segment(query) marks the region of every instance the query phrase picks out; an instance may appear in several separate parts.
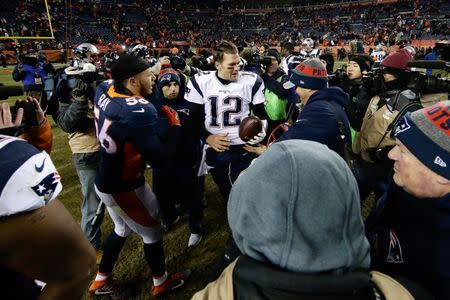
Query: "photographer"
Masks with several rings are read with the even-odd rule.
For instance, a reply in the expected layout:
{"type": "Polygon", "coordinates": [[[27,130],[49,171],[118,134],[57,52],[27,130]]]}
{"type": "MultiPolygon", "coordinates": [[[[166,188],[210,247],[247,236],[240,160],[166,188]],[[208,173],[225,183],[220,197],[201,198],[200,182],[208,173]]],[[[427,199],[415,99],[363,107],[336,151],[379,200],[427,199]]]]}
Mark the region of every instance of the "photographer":
{"type": "Polygon", "coordinates": [[[17,82],[22,81],[25,92],[39,88],[39,90],[42,90],[44,81],[48,74],[54,72],[54,68],[50,63],[45,60],[39,60],[38,54],[31,50],[29,50],[27,54],[23,55],[23,54],[20,55],[18,60],[19,62],[14,69],[12,75],[13,79],[17,82]]]}
{"type": "Polygon", "coordinates": [[[56,122],[68,135],[69,141],[69,145],[73,154],[73,163],[78,175],[80,181],[82,194],[84,198],[81,207],[81,227],[87,238],[96,250],[97,254],[97,262],[101,257],[101,232],[100,227],[103,219],[104,211],[102,206],[98,212],[100,201],[94,189],[94,185],[97,167],[100,157],[99,147],[95,132],[93,106],[93,88],[85,82],[87,79],[86,66],[90,65],[95,71],[95,67],[89,63],[91,55],[98,51],[94,45],[83,46],[77,48],[78,55],[72,64],[76,65],[80,64],[79,68],[71,67],[65,69],[65,74],[73,77],[67,80],[71,82],[75,81],[75,87],[72,89],[68,83],[57,97],[59,101],[59,109],[57,115],[56,122]],[[83,65],[81,70],[81,61],[83,65]]]}
{"type": "Polygon", "coordinates": [[[263,70],[261,76],[263,80],[265,88],[264,96],[266,100],[265,105],[265,109],[268,116],[268,131],[269,133],[280,124],[285,123],[287,116],[287,107],[289,95],[289,90],[284,89],[283,84],[288,81],[288,75],[280,68],[281,58],[277,50],[273,49],[269,49],[267,52],[267,56],[271,58],[270,64],[266,65],[263,65],[263,70]]]}
{"type": "Polygon", "coordinates": [[[19,102],[22,107],[29,106],[34,107],[35,117],[40,126],[31,128],[25,124],[25,136],[29,142],[11,136],[10,132],[20,131],[25,109],[19,108],[14,119],[7,103],[3,103],[0,108],[0,180],[0,250],[2,254],[0,260],[0,277],[2,281],[2,298],[9,299],[80,299],[94,271],[94,251],[82,234],[75,220],[56,197],[62,189],[60,177],[47,153],[34,147],[33,145],[50,152],[52,137],[50,127],[36,99],[29,98],[24,102],[19,102]],[[47,285],[42,289],[34,283],[35,278],[44,281],[47,285]]]}
{"type": "Polygon", "coordinates": [[[349,114],[353,117],[349,120],[353,128],[358,131],[355,136],[353,144],[353,152],[359,156],[354,169],[358,184],[362,202],[369,194],[373,189],[377,200],[384,193],[387,183],[387,175],[391,170],[392,164],[387,157],[387,152],[393,144],[393,139],[389,136],[390,129],[389,127],[396,117],[397,101],[400,97],[402,91],[406,90],[408,75],[410,69],[407,65],[411,60],[411,56],[405,49],[401,49],[386,57],[380,64],[380,71],[379,75],[365,81],[360,93],[358,95],[356,100],[354,114],[349,114]],[[359,117],[365,106],[367,108],[363,118],[359,117]]]}
{"type": "Polygon", "coordinates": [[[336,85],[341,87],[345,92],[349,94],[350,100],[345,108],[346,113],[351,124],[353,129],[353,123],[357,123],[356,119],[362,119],[364,114],[367,107],[360,109],[357,106],[356,102],[357,96],[362,88],[363,82],[363,75],[370,71],[373,61],[368,55],[362,54],[355,54],[349,56],[349,62],[344,73],[340,76],[338,70],[335,74],[341,78],[340,83],[336,85]]]}

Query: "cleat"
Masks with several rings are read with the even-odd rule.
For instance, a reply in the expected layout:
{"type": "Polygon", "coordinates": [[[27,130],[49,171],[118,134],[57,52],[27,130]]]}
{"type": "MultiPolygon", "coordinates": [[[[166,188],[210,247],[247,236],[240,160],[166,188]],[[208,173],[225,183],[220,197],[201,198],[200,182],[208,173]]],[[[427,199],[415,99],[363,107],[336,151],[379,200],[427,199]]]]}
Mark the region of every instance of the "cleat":
{"type": "Polygon", "coordinates": [[[121,290],[112,278],[112,276],[104,280],[98,281],[94,280],[91,284],[89,288],[89,294],[92,295],[110,295],[112,298],[121,294],[121,290]]]}
{"type": "Polygon", "coordinates": [[[198,245],[201,241],[202,239],[202,235],[200,234],[191,233],[189,239],[188,243],[188,247],[194,247],[198,245]]]}
{"type": "Polygon", "coordinates": [[[163,295],[184,285],[185,280],[190,276],[191,272],[189,269],[184,271],[176,273],[170,274],[168,274],[168,276],[166,280],[161,285],[157,286],[153,286],[151,292],[153,297],[157,297],[163,295]]]}

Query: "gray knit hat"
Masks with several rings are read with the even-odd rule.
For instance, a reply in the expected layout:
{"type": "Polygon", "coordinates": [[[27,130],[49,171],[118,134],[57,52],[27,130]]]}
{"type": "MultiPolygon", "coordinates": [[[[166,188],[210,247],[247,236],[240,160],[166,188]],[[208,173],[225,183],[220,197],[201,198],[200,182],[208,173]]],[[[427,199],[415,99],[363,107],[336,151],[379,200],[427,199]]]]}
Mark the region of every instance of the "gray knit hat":
{"type": "Polygon", "coordinates": [[[344,160],[337,154],[320,143],[304,140],[289,140],[274,144],[245,171],[239,177],[232,188],[228,205],[228,217],[233,236],[240,250],[245,254],[257,260],[269,262],[274,265],[295,272],[315,273],[345,269],[368,268],[370,264],[369,243],[365,237],[356,180],[344,160]]]}
{"type": "Polygon", "coordinates": [[[428,107],[405,115],[397,124],[394,135],[405,145],[408,150],[412,153],[425,165],[430,169],[440,175],[450,180],[450,101],[444,101],[428,107]]]}

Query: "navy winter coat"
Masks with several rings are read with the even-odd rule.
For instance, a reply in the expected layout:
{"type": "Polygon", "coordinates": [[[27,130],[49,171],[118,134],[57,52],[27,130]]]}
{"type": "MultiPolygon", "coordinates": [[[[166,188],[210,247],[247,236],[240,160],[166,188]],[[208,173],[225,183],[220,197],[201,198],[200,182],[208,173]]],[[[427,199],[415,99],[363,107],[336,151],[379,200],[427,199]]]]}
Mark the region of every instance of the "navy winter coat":
{"type": "Polygon", "coordinates": [[[302,139],[314,141],[324,144],[344,158],[344,141],[341,136],[338,126],[338,122],[343,123],[343,131],[345,136],[345,140],[351,145],[351,138],[349,121],[345,113],[344,108],[349,100],[348,94],[338,87],[330,87],[318,91],[312,95],[300,113],[295,124],[277,140],[279,141],[293,139],[302,139]]]}

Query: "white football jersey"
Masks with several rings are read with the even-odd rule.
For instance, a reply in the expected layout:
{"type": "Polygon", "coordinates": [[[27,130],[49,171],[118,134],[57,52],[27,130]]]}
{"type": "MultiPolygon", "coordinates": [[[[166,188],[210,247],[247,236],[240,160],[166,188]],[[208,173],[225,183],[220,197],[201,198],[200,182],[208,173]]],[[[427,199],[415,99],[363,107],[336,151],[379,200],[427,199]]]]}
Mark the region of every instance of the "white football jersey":
{"type": "Polygon", "coordinates": [[[382,51],[373,51],[371,54],[371,55],[375,62],[381,62],[384,58],[386,56],[386,52],[381,50],[382,51]]]}
{"type": "Polygon", "coordinates": [[[0,217],[12,215],[23,212],[37,209],[44,206],[49,202],[56,198],[62,189],[60,177],[48,154],[44,151],[38,149],[27,142],[21,139],[8,136],[0,135],[0,217]]]}
{"type": "Polygon", "coordinates": [[[320,56],[321,50],[319,48],[315,48],[310,51],[309,52],[304,49],[301,49],[300,53],[300,57],[302,57],[304,59],[314,58],[318,58],[320,56]]]}
{"type": "Polygon", "coordinates": [[[238,80],[225,85],[220,82],[216,76],[217,71],[211,71],[209,72],[201,72],[197,74],[188,82],[185,94],[185,99],[190,102],[204,105],[205,113],[205,127],[211,134],[228,133],[228,137],[232,145],[245,144],[239,137],[238,133],[241,120],[250,115],[250,104],[257,104],[264,103],[264,84],[260,76],[254,73],[239,71],[238,80]]]}

